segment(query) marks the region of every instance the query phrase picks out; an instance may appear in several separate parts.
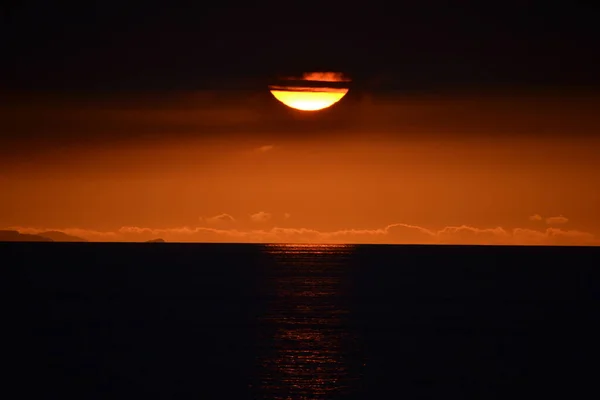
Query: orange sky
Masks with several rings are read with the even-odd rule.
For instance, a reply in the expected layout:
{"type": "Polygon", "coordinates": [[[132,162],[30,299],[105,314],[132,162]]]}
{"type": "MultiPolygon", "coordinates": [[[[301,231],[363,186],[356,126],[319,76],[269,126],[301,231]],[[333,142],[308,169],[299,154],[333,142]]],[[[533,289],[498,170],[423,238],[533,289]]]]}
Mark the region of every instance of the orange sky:
{"type": "Polygon", "coordinates": [[[0,114],[0,227],[29,233],[53,229],[95,240],[135,241],[161,237],[168,241],[413,243],[600,244],[600,158],[600,118],[594,112],[600,108],[600,98],[583,94],[523,93],[519,94],[361,95],[351,93],[332,109],[309,114],[287,109],[266,93],[162,93],[50,96],[3,96],[0,114]]]}

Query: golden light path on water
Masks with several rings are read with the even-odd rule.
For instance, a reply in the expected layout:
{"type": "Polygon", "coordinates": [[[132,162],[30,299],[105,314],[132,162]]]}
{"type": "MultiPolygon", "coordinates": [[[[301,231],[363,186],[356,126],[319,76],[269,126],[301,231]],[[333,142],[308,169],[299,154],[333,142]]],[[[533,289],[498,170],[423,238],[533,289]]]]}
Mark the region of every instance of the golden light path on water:
{"type": "Polygon", "coordinates": [[[345,280],[348,276],[349,261],[355,247],[351,245],[265,245],[265,252],[271,259],[268,310],[260,321],[269,333],[262,342],[265,347],[264,355],[259,361],[261,391],[273,399],[303,398],[310,399],[323,399],[352,392],[353,383],[359,377],[353,372],[353,364],[357,361],[349,350],[357,339],[345,323],[350,312],[344,301],[346,294],[345,280]]]}

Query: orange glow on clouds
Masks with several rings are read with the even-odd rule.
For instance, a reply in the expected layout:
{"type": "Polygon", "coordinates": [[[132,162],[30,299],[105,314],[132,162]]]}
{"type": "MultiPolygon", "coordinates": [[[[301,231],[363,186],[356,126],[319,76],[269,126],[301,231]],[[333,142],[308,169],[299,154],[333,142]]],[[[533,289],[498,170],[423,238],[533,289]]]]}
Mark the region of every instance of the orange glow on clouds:
{"type": "Polygon", "coordinates": [[[302,80],[310,81],[333,82],[348,82],[351,80],[344,77],[342,73],[332,72],[312,72],[303,74],[302,80]]]}
{"type": "MultiPolygon", "coordinates": [[[[493,94],[410,95],[367,93],[338,108],[326,118],[296,118],[271,114],[278,105],[265,90],[258,101],[248,101],[247,92],[147,93],[101,97],[50,95],[7,97],[0,109],[0,138],[0,236],[16,237],[2,229],[31,234],[59,231],[93,241],[139,242],[161,238],[169,242],[442,244],[535,245],[600,245],[600,185],[589,184],[600,181],[599,97],[530,92],[520,96],[493,94]]],[[[319,91],[325,87],[341,97],[347,86],[326,82],[317,85],[301,80],[280,80],[265,88],[286,95],[333,96],[319,91]]]]}

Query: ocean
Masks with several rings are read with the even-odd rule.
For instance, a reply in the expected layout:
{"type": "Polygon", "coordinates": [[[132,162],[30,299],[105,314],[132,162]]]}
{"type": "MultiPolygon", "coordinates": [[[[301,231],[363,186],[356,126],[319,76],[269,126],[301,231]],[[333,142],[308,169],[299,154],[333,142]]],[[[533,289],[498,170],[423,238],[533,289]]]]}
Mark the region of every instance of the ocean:
{"type": "Polygon", "coordinates": [[[0,243],[3,307],[5,391],[12,390],[10,398],[63,399],[149,398],[252,399],[500,398],[561,396],[596,399],[600,391],[597,386],[600,307],[600,248],[459,246],[307,245],[127,243],[0,243]]]}

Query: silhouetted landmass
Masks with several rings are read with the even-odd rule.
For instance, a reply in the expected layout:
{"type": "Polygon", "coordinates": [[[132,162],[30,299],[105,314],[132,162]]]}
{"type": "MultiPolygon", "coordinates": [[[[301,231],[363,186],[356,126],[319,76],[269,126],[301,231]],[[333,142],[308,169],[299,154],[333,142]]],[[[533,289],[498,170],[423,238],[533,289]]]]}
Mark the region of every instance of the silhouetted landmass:
{"type": "Polygon", "coordinates": [[[0,230],[0,242],[54,242],[51,238],[40,235],[28,234],[24,234],[17,231],[9,230],[0,230]]]}
{"type": "Polygon", "coordinates": [[[165,240],[161,238],[156,238],[158,239],[154,239],[146,241],[146,243],[165,243],[165,240]]]}
{"type": "Polygon", "coordinates": [[[77,236],[69,235],[63,232],[59,231],[47,231],[38,234],[41,236],[52,239],[52,241],[59,242],[87,242],[87,240],[77,236]]]}

